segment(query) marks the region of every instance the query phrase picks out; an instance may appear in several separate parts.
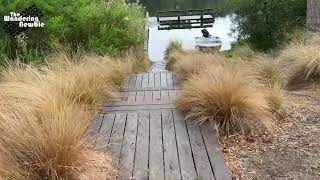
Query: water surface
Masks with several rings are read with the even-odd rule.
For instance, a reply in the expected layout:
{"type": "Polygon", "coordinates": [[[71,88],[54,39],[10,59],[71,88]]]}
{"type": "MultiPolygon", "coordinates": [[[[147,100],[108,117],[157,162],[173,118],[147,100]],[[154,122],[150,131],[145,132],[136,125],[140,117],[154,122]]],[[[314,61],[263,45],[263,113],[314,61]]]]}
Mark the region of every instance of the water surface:
{"type": "Polygon", "coordinates": [[[203,35],[200,28],[196,29],[162,30],[158,30],[158,26],[157,21],[155,16],[157,11],[169,10],[182,9],[196,9],[213,8],[217,15],[215,22],[212,28],[206,28],[213,36],[217,36],[221,38],[222,42],[221,50],[227,50],[231,48],[231,42],[235,41],[235,39],[232,35],[231,37],[233,25],[231,19],[231,12],[228,4],[229,0],[134,0],[130,2],[137,2],[145,6],[151,17],[149,19],[149,28],[150,32],[149,37],[149,56],[152,62],[158,62],[159,66],[163,67],[164,53],[171,39],[181,40],[183,48],[187,49],[191,49],[195,48],[195,38],[203,35]]]}

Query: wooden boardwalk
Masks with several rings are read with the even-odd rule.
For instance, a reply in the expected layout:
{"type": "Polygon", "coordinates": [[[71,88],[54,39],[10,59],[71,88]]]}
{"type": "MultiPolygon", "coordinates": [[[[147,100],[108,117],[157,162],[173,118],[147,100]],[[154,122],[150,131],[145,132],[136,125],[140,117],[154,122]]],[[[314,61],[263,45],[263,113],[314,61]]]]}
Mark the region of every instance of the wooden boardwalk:
{"type": "Polygon", "coordinates": [[[209,124],[204,124],[200,126],[187,123],[184,120],[184,115],[175,109],[174,100],[180,92],[179,86],[173,73],[166,71],[159,71],[142,74],[132,75],[126,78],[122,89],[123,101],[104,105],[101,112],[88,129],[88,135],[92,137],[96,137],[96,148],[107,151],[112,157],[114,162],[119,166],[120,172],[119,179],[152,180],[158,180],[162,179],[171,180],[181,179],[192,180],[196,179],[207,180],[217,179],[218,180],[230,180],[226,165],[213,127],[209,124]]]}

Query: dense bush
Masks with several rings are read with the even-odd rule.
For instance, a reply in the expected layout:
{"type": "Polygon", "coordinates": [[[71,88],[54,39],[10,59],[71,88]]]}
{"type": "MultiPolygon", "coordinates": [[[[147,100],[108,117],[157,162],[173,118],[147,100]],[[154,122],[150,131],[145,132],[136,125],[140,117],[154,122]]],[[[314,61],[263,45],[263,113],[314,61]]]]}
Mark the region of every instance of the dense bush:
{"type": "MultiPolygon", "coordinates": [[[[72,49],[80,48],[84,50],[101,54],[108,54],[115,55],[122,51],[132,47],[138,46],[143,43],[144,33],[143,35],[144,21],[143,7],[133,4],[127,4],[122,0],[105,1],[99,0],[72,0],[68,1],[62,0],[11,0],[0,2],[0,16],[7,15],[12,11],[16,12],[20,12],[31,5],[35,4],[40,9],[44,12],[44,17],[40,20],[45,23],[45,27],[28,29],[25,33],[28,38],[27,52],[23,56],[28,60],[34,60],[35,56],[38,56],[58,45],[72,49]]],[[[2,28],[0,31],[0,44],[1,42],[0,53],[1,53],[11,58],[15,58],[16,46],[15,39],[6,34],[2,28]]]]}
{"type": "Polygon", "coordinates": [[[289,39],[288,34],[292,33],[295,29],[299,28],[304,27],[306,20],[306,13],[307,7],[306,0],[267,0],[263,1],[259,0],[232,0],[234,9],[236,15],[234,21],[238,26],[239,36],[248,40],[248,41],[252,47],[263,50],[267,50],[288,41],[289,39]]]}

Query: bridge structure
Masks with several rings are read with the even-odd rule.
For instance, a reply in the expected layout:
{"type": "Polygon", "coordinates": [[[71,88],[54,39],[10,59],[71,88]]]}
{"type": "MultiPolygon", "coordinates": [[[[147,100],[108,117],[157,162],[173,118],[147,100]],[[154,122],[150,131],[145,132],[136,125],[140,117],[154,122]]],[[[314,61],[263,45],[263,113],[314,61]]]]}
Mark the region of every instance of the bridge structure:
{"type": "Polygon", "coordinates": [[[186,10],[179,10],[163,11],[159,11],[155,14],[157,14],[158,28],[160,30],[183,29],[200,28],[205,28],[212,27],[215,20],[215,14],[213,9],[188,9],[186,10]]]}

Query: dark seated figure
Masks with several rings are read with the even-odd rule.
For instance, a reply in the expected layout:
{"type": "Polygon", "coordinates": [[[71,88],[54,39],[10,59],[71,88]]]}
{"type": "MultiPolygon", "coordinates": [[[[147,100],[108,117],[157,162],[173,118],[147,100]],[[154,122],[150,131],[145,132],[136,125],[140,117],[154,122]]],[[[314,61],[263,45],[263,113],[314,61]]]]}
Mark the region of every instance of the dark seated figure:
{"type": "Polygon", "coordinates": [[[202,31],[203,37],[207,38],[211,37],[211,35],[206,29],[202,29],[202,31]]]}

